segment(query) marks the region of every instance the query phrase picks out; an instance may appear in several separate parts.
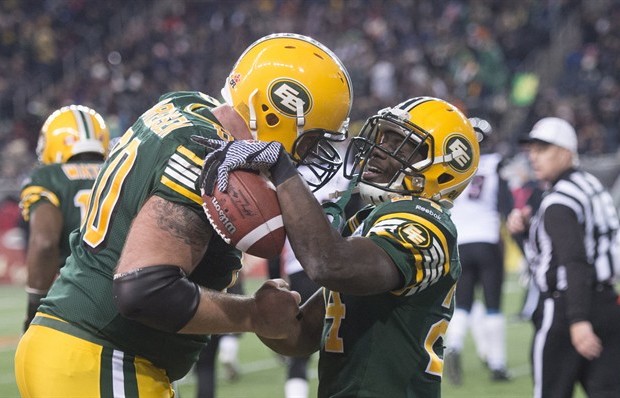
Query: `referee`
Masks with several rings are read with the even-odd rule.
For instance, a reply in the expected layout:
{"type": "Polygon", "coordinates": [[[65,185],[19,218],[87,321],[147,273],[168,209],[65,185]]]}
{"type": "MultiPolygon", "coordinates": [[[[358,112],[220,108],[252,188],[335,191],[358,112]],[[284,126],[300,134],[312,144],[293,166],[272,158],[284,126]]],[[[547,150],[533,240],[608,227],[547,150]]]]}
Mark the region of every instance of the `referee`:
{"type": "Polygon", "coordinates": [[[537,213],[530,216],[527,208],[512,211],[506,224],[512,233],[524,232],[529,224],[529,231],[525,245],[525,252],[535,284],[540,292],[539,302],[532,319],[535,329],[532,346],[533,397],[572,397],[575,383],[579,382],[589,397],[620,397],[620,303],[613,285],[619,259],[616,234],[619,227],[618,216],[611,197],[598,180],[587,172],[578,169],[577,138],[573,128],[567,121],[550,116],[537,122],[524,143],[528,144],[529,159],[537,179],[549,184],[537,213]]]}

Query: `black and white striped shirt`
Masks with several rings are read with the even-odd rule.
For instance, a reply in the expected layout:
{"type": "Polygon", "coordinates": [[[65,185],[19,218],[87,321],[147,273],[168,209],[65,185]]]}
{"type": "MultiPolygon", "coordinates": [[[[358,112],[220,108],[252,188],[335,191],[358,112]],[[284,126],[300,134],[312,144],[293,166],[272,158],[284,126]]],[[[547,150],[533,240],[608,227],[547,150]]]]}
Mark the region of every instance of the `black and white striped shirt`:
{"type": "Polygon", "coordinates": [[[618,272],[618,265],[620,261],[616,236],[619,226],[618,216],[611,197],[597,178],[587,172],[571,169],[564,173],[545,195],[536,214],[532,219],[528,240],[525,246],[525,251],[536,285],[541,292],[545,293],[570,290],[575,293],[584,294],[585,288],[592,289],[599,285],[611,284],[618,272]]]}

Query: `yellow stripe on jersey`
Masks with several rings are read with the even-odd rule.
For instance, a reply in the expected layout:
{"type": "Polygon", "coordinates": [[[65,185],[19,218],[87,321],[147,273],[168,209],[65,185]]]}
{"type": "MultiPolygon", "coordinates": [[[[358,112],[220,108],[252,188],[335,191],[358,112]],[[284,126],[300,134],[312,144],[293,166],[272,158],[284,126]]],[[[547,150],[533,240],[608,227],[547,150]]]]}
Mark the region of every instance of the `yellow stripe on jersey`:
{"type": "Polygon", "coordinates": [[[180,145],[176,150],[185,157],[199,167],[202,167],[203,161],[203,159],[198,156],[190,150],[184,146],[180,145]]]}
{"type": "Polygon", "coordinates": [[[347,230],[351,232],[352,233],[353,232],[359,227],[360,223],[359,219],[356,218],[358,217],[351,217],[346,223],[345,225],[347,230]]]}
{"type": "Polygon", "coordinates": [[[176,148],[176,152],[170,157],[160,180],[161,183],[178,193],[199,204],[203,203],[200,195],[196,193],[196,182],[201,173],[202,159],[184,146],[180,145],[176,148]]]}
{"type": "Polygon", "coordinates": [[[60,205],[60,201],[57,195],[43,187],[39,186],[30,186],[22,190],[20,197],[21,197],[20,206],[22,210],[22,216],[25,221],[28,222],[30,217],[30,207],[39,201],[44,198],[48,200],[52,204],[57,207],[61,206],[60,205]]]}
{"type": "Polygon", "coordinates": [[[203,203],[201,196],[200,196],[181,185],[176,183],[164,175],[161,179],[161,182],[168,187],[178,193],[199,204],[202,205],[203,203]]]}

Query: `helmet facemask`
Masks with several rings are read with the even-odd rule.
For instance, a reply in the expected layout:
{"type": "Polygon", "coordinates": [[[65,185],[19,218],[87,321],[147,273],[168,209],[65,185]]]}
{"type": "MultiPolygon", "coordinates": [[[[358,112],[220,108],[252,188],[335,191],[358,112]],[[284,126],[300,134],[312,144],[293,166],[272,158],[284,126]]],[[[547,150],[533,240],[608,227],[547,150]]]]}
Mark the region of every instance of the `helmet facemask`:
{"type": "Polygon", "coordinates": [[[407,119],[407,113],[395,108],[386,108],[368,120],[364,126],[359,136],[353,137],[347,151],[345,175],[348,179],[357,177],[362,197],[368,202],[374,204],[385,201],[393,197],[405,195],[414,195],[419,196],[424,190],[426,181],[423,171],[433,164],[433,152],[434,140],[430,134],[407,119]],[[387,157],[399,163],[399,167],[390,175],[385,176],[386,181],[378,182],[374,179],[366,178],[372,166],[371,160],[372,156],[387,157]],[[388,134],[398,135],[397,142],[393,137],[390,145],[386,146],[384,140],[388,134]]]}
{"type": "Polygon", "coordinates": [[[347,136],[347,131],[335,132],[331,132],[321,129],[313,129],[302,133],[295,140],[291,154],[298,167],[304,167],[308,172],[303,174],[306,180],[313,192],[318,190],[334,177],[342,165],[343,161],[341,156],[336,146],[346,140],[347,136]]]}

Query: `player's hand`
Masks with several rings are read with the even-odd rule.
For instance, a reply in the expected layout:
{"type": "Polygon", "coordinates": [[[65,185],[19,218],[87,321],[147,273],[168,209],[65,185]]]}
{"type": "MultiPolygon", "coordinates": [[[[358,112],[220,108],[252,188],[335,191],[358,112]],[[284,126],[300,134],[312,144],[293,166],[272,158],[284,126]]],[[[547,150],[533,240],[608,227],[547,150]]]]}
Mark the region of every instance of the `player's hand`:
{"type": "Polygon", "coordinates": [[[530,218],[532,214],[532,210],[530,206],[526,206],[520,209],[514,208],[509,214],[506,221],[506,226],[508,230],[511,234],[518,234],[526,231],[528,227],[530,218]]]}
{"type": "Polygon", "coordinates": [[[219,190],[225,192],[228,185],[228,174],[232,171],[238,169],[247,169],[261,171],[269,170],[278,160],[280,155],[285,152],[282,144],[275,142],[265,142],[253,140],[240,140],[227,142],[220,140],[210,139],[194,135],[192,140],[212,150],[206,155],[200,179],[200,187],[203,194],[212,195],[216,181],[219,190]]]}
{"type": "Polygon", "coordinates": [[[587,359],[592,360],[600,356],[603,348],[602,343],[598,336],[593,332],[592,324],[588,321],[579,321],[570,325],[570,335],[572,344],[578,353],[587,359]]]}
{"type": "Polygon", "coordinates": [[[299,293],[295,291],[290,291],[287,283],[282,279],[274,279],[272,280],[267,280],[254,295],[256,310],[253,320],[254,332],[258,335],[271,339],[282,339],[287,337],[291,332],[291,325],[297,321],[296,317],[299,312],[299,305],[301,301],[301,297],[299,293]]]}
{"type": "Polygon", "coordinates": [[[25,333],[29,326],[31,322],[34,318],[41,300],[45,297],[45,294],[30,292],[28,292],[27,295],[28,298],[27,311],[23,326],[23,332],[25,333]]]}

